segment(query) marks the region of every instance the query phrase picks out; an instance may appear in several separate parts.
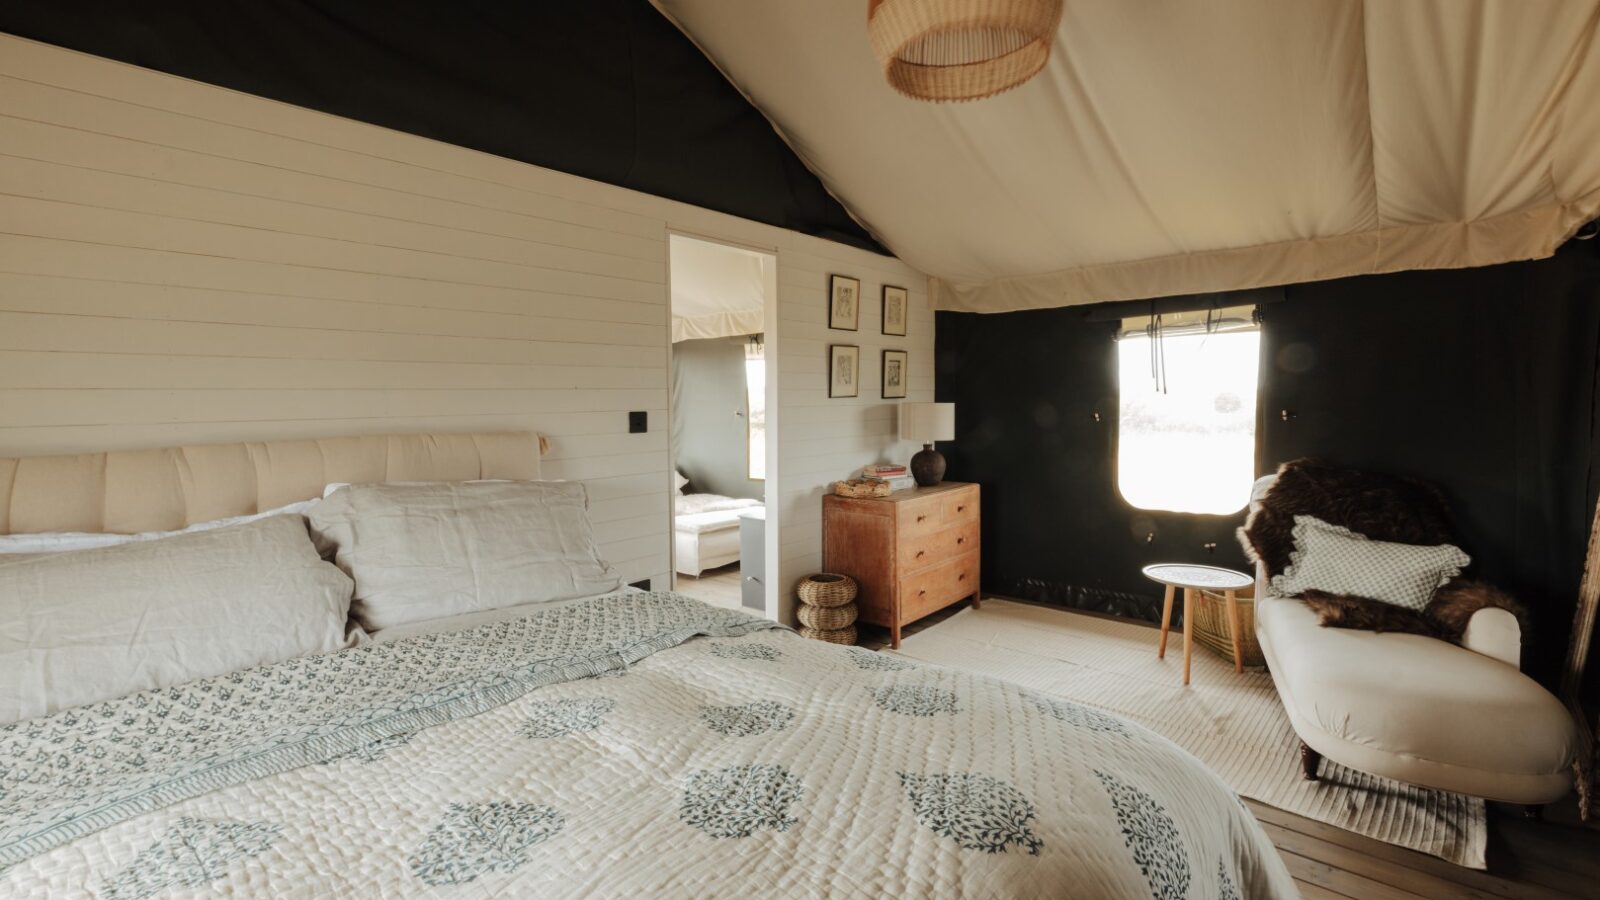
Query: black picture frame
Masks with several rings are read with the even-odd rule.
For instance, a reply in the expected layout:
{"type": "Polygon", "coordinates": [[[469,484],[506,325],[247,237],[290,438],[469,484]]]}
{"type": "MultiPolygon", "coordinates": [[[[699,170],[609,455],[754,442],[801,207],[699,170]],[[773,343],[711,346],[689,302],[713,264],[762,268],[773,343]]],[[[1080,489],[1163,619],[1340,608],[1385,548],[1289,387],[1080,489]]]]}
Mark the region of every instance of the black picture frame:
{"type": "Polygon", "coordinates": [[[909,291],[903,287],[885,284],[882,288],[882,305],[881,334],[893,336],[907,336],[909,312],[909,291]]]}
{"type": "Polygon", "coordinates": [[[833,274],[829,277],[827,318],[828,326],[831,330],[858,331],[861,301],[860,280],[849,276],[833,274]]]}
{"type": "Polygon", "coordinates": [[[828,349],[828,398],[854,398],[860,396],[860,347],[856,345],[830,345],[828,349]],[[848,364],[848,368],[840,368],[848,364]]]}
{"type": "Polygon", "coordinates": [[[886,349],[882,351],[881,384],[881,399],[906,399],[908,390],[909,351],[897,349],[886,349]]]}

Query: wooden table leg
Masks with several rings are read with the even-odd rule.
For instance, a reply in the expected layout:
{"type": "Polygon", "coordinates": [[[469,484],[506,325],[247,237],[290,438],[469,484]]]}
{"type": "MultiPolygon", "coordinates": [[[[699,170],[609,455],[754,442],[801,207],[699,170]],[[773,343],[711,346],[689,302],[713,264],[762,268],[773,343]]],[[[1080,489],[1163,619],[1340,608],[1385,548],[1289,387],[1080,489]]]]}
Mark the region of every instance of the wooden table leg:
{"type": "Polygon", "coordinates": [[[1163,609],[1158,650],[1158,659],[1164,659],[1170,627],[1170,620],[1174,602],[1175,586],[1168,584],[1165,589],[1163,609]]]}
{"type": "Polygon", "coordinates": [[[1236,673],[1243,673],[1242,658],[1240,614],[1235,591],[1229,590],[1225,592],[1226,610],[1228,618],[1236,673]]]}
{"type": "Polygon", "coordinates": [[[1183,668],[1183,685],[1190,685],[1190,672],[1192,651],[1194,611],[1197,605],[1192,601],[1196,593],[1195,589],[1185,588],[1184,593],[1183,624],[1184,649],[1183,668]]]}

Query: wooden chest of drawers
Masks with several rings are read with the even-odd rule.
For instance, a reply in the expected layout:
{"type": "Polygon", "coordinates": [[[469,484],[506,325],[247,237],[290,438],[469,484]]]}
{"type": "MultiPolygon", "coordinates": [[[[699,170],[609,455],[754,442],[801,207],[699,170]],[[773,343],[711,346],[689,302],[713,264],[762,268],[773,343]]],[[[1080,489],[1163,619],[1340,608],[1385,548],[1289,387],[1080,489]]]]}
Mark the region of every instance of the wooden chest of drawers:
{"type": "Polygon", "coordinates": [[[824,570],[851,576],[861,586],[857,601],[860,621],[890,628],[892,648],[900,647],[900,627],[970,596],[975,606],[979,604],[980,544],[979,485],[947,481],[935,487],[896,492],[884,498],[860,499],[831,495],[824,497],[824,570]]]}

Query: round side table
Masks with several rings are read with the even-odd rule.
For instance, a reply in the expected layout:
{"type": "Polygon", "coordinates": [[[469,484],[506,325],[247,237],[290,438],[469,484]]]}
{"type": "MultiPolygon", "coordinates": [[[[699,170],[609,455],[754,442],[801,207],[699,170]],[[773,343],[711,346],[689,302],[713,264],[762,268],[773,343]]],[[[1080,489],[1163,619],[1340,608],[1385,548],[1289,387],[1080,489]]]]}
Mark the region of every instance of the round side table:
{"type": "Polygon", "coordinates": [[[1226,568],[1196,564],[1167,563],[1145,566],[1142,571],[1145,576],[1165,586],[1165,591],[1158,658],[1164,658],[1170,626],[1170,621],[1176,588],[1184,588],[1183,628],[1184,647],[1183,684],[1189,685],[1193,636],[1192,606],[1204,600],[1199,595],[1201,589],[1224,593],[1236,672],[1243,672],[1240,639],[1240,623],[1236,591],[1253,585],[1254,579],[1247,574],[1226,568]]]}

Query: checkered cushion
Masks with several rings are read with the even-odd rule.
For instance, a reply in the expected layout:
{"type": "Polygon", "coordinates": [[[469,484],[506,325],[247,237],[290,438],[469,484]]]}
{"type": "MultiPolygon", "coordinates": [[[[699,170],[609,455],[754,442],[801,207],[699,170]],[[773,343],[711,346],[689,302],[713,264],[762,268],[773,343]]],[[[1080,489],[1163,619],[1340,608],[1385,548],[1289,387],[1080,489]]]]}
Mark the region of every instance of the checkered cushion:
{"type": "Polygon", "coordinates": [[[1369,598],[1416,611],[1424,610],[1436,589],[1458,575],[1471,558],[1459,548],[1449,544],[1422,546],[1371,540],[1348,529],[1330,524],[1312,516],[1296,515],[1293,531],[1295,546],[1289,566],[1271,580],[1275,594],[1294,597],[1307,590],[1369,598]]]}

